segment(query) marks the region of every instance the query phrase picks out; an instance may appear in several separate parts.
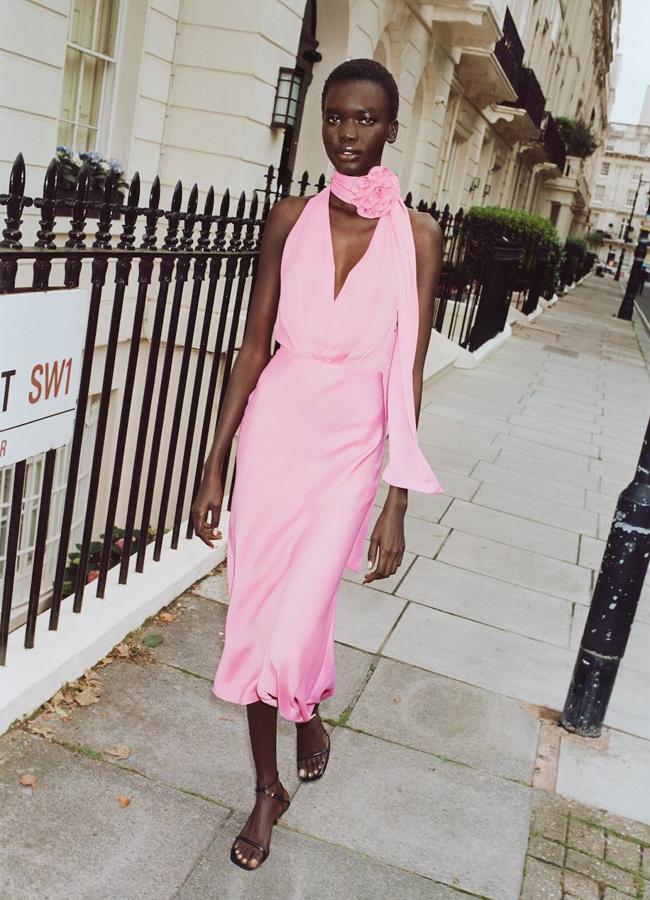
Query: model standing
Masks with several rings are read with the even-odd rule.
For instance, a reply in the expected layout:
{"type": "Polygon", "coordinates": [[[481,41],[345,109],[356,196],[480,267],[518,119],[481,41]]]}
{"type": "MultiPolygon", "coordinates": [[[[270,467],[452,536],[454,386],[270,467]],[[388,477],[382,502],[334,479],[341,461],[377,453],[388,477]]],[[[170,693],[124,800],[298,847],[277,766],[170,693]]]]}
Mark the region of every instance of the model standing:
{"type": "Polygon", "coordinates": [[[192,510],[196,533],[212,547],[224,499],[220,468],[238,425],[237,468],[228,532],[227,568],[230,599],[223,652],[212,687],[216,696],[246,706],[257,781],[255,807],[233,845],[230,858],[242,868],[257,868],[268,856],[272,828],[291,801],[278,776],[276,753],[277,712],[297,725],[297,773],[304,782],[323,776],[331,746],[317,709],[320,702],[335,693],[334,624],[338,588],[345,568],[361,572],[364,544],[380,475],[391,487],[371,535],[365,583],[392,575],[402,562],[408,489],[437,494],[443,490],[417,443],[416,429],[421,399],[423,368],[432,326],[433,302],[442,259],[442,235],[431,215],[409,211],[403,203],[397,176],[380,162],[385,144],[397,137],[398,90],[392,75],[378,62],[360,59],[344,62],[330,73],[322,91],[322,135],[326,154],[336,169],[328,187],[309,198],[287,197],[272,206],[264,231],[257,276],[241,349],[234,365],[201,486],[192,510]],[[380,471],[387,433],[390,463],[380,471]],[[269,358],[273,334],[281,347],[269,358]]]}

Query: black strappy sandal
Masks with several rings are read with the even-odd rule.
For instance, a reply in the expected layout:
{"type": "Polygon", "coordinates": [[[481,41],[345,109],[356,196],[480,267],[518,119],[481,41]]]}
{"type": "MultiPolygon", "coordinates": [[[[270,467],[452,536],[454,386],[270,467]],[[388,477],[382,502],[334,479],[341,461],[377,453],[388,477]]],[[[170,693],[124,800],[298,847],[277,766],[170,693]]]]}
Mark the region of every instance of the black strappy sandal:
{"type": "MultiPolygon", "coordinates": [[[[298,776],[302,782],[312,782],[321,778],[324,774],[329,760],[331,745],[329,733],[326,730],[327,743],[327,747],[321,750],[315,751],[309,754],[301,756],[297,755],[297,768],[298,776]],[[307,768],[300,763],[318,756],[325,755],[325,760],[320,770],[314,775],[301,776],[300,773],[301,768],[307,768]]],[[[314,718],[317,713],[313,713],[309,721],[314,718]]],[[[308,724],[306,723],[298,723],[301,724],[308,724]]]]}
{"type": "MultiPolygon", "coordinates": [[[[231,861],[241,868],[248,871],[258,869],[268,857],[271,849],[263,846],[240,832],[236,837],[231,848],[230,857],[231,861]],[[255,866],[248,865],[239,860],[235,852],[235,845],[238,840],[243,840],[261,853],[262,857],[255,866]]],[[[260,794],[264,794],[283,803],[284,807],[275,820],[274,824],[276,824],[289,807],[291,801],[286,799],[285,797],[270,790],[270,789],[279,779],[279,773],[276,774],[275,780],[267,787],[256,785],[255,792],[260,794]]]]}

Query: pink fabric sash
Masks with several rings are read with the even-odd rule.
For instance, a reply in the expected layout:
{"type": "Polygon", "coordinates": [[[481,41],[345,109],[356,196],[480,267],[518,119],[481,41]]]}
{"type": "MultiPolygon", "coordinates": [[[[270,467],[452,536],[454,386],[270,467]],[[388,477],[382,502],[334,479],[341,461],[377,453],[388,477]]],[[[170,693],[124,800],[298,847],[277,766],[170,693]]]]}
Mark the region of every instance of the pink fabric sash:
{"type": "Polygon", "coordinates": [[[413,384],[413,368],[417,343],[419,305],[417,285],[415,243],[408,209],[401,197],[399,181],[394,172],[386,166],[373,166],[365,176],[344,175],[335,169],[329,188],[339,198],[356,206],[358,214],[368,218],[387,217],[390,227],[375,235],[382,243],[379,252],[392,255],[397,271],[397,283],[402,286],[397,292],[397,316],[398,324],[394,350],[389,364],[387,394],[387,413],[389,460],[382,474],[383,480],[389,484],[426,493],[444,493],[443,488],[418,445],[413,384]]]}

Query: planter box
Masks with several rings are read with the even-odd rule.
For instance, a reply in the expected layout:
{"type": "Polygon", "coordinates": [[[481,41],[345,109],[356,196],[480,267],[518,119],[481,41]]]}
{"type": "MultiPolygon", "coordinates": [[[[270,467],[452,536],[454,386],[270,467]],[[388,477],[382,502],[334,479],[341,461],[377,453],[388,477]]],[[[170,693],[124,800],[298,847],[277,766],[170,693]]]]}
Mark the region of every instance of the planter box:
{"type": "MultiPolygon", "coordinates": [[[[65,217],[70,218],[72,214],[72,203],[75,197],[75,193],[74,189],[58,189],[55,208],[57,217],[65,217]]],[[[96,203],[100,203],[103,199],[103,191],[97,190],[92,190],[88,192],[87,200],[96,203]]],[[[87,207],[86,214],[86,219],[97,219],[99,216],[99,207],[95,205],[87,207]]],[[[122,190],[115,195],[115,204],[123,205],[125,195],[122,190]]],[[[114,220],[120,219],[120,210],[114,210],[111,217],[114,220]]]]}

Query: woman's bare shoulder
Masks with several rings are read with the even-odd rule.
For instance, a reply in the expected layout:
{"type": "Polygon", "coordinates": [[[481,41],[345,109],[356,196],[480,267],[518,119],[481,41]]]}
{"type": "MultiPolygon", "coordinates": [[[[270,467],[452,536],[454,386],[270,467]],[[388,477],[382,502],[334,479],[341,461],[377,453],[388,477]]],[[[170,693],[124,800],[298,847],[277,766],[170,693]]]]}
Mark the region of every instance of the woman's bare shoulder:
{"type": "Polygon", "coordinates": [[[271,208],[268,215],[265,230],[270,230],[279,237],[286,237],[296,222],[311,196],[287,196],[275,202],[271,208]]]}
{"type": "Polygon", "coordinates": [[[443,237],[441,228],[438,223],[429,212],[418,211],[409,209],[409,213],[415,241],[417,249],[429,250],[437,248],[441,246],[443,237]]]}

